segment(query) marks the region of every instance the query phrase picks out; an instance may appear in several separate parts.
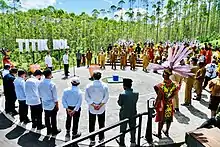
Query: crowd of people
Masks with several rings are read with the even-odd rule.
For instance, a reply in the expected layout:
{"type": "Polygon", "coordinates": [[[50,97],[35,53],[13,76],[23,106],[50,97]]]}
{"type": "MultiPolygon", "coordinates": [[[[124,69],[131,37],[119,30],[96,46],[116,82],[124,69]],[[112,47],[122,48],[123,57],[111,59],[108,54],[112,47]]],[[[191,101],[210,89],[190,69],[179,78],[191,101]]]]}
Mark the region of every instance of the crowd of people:
{"type": "MultiPolygon", "coordinates": [[[[135,48],[133,43],[128,45],[122,44],[113,46],[109,45],[106,51],[102,48],[98,54],[98,63],[101,69],[105,69],[105,62],[109,59],[112,69],[116,69],[116,63],[119,59],[120,67],[123,71],[127,65],[127,59],[130,63],[130,69],[135,70],[138,59],[142,59],[143,71],[152,69],[156,74],[159,69],[164,69],[163,75],[164,81],[154,87],[157,96],[155,105],[156,113],[156,122],[158,122],[158,134],[154,134],[160,139],[164,122],[168,125],[164,134],[169,136],[169,129],[173,118],[173,114],[179,111],[179,99],[178,92],[185,81],[185,85],[184,103],[180,105],[187,107],[191,105],[192,95],[192,90],[195,89],[196,97],[193,99],[200,101],[202,97],[202,91],[208,86],[211,92],[209,108],[211,111],[211,119],[215,118],[220,101],[220,69],[218,65],[220,58],[220,51],[217,45],[214,49],[210,43],[201,47],[194,44],[185,43],[182,45],[176,43],[170,44],[164,44],[160,43],[156,46],[152,43],[145,43],[142,47],[142,43],[137,43],[135,48]],[[154,68],[150,67],[154,64],[154,68]]],[[[26,123],[30,123],[28,116],[28,108],[30,108],[32,127],[41,131],[46,125],[48,135],[56,135],[61,131],[57,126],[57,113],[59,109],[57,91],[55,83],[51,81],[53,67],[52,58],[49,51],[45,58],[46,71],[42,71],[37,69],[28,79],[26,71],[12,67],[8,64],[4,64],[4,69],[2,73],[5,98],[5,112],[13,116],[19,114],[20,122],[26,123]],[[15,103],[17,99],[19,103],[19,113],[15,109],[15,103]],[[43,110],[45,117],[45,126],[42,124],[42,114],[43,110]]],[[[99,128],[105,127],[105,106],[109,98],[108,86],[100,81],[101,77],[101,72],[96,71],[93,75],[93,80],[86,88],[85,95],[85,99],[88,104],[89,122],[89,132],[93,132],[95,129],[96,116],[98,118],[99,128]]],[[[67,114],[66,119],[66,133],[70,134],[72,120],[73,118],[72,134],[74,139],[82,134],[78,130],[82,100],[83,98],[82,93],[78,86],[80,83],[79,77],[74,77],[71,81],[72,86],[63,91],[62,102],[67,114]]],[[[138,92],[133,92],[131,79],[123,79],[124,92],[119,95],[118,104],[121,108],[119,116],[121,120],[128,118],[132,118],[137,112],[136,106],[138,99],[138,92]]],[[[81,64],[90,66],[93,58],[93,52],[89,49],[84,56],[79,51],[76,53],[77,67],[80,67],[81,64]]],[[[68,50],[63,56],[64,70],[65,76],[68,77],[69,71],[69,67],[68,50]]],[[[131,143],[135,144],[135,131],[131,130],[131,143]]],[[[120,145],[124,146],[124,134],[117,141],[120,145]]],[[[129,124],[130,128],[137,126],[135,120],[131,120],[129,124]]],[[[104,141],[104,133],[99,133],[99,142],[104,141]]],[[[120,132],[124,132],[128,124],[123,124],[120,128],[120,132]]],[[[95,144],[95,135],[90,138],[92,146],[95,144]]]]}

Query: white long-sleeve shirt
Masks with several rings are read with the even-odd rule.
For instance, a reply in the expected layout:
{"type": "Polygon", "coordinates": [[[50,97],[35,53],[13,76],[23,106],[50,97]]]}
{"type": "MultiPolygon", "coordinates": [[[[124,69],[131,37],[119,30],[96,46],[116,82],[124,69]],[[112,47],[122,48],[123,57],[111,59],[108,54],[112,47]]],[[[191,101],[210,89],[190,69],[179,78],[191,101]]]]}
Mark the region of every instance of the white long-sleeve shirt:
{"type": "Polygon", "coordinates": [[[68,64],[68,54],[64,54],[63,57],[63,62],[64,64],[68,64]]]}
{"type": "Polygon", "coordinates": [[[28,79],[27,79],[25,84],[25,88],[26,102],[27,105],[37,105],[41,104],[40,95],[39,97],[38,87],[40,83],[40,80],[36,79],[38,78],[32,77],[28,79]]]}
{"type": "Polygon", "coordinates": [[[26,99],[25,90],[25,80],[23,78],[19,77],[17,77],[14,81],[15,90],[16,94],[18,100],[23,101],[27,100],[26,99]]]}
{"type": "Polygon", "coordinates": [[[88,84],[85,92],[85,99],[87,102],[89,106],[88,105],[89,111],[90,113],[95,114],[102,114],[105,110],[105,105],[102,106],[99,110],[95,110],[93,106],[90,104],[94,104],[98,105],[102,103],[106,104],[109,98],[109,94],[107,85],[102,82],[98,80],[93,81],[91,84],[88,84]]]}
{"type": "Polygon", "coordinates": [[[46,55],[45,60],[45,64],[49,67],[53,67],[52,62],[52,57],[50,55],[46,55]]]}
{"type": "Polygon", "coordinates": [[[42,100],[43,109],[46,110],[53,110],[55,106],[55,105],[58,100],[56,85],[49,79],[44,79],[39,85],[38,87],[39,95],[42,100]]]}
{"type": "Polygon", "coordinates": [[[63,107],[67,109],[69,107],[67,106],[75,107],[74,109],[75,111],[79,111],[80,107],[81,109],[82,99],[82,91],[76,86],[72,86],[72,88],[68,88],[64,90],[62,100],[63,107]]]}

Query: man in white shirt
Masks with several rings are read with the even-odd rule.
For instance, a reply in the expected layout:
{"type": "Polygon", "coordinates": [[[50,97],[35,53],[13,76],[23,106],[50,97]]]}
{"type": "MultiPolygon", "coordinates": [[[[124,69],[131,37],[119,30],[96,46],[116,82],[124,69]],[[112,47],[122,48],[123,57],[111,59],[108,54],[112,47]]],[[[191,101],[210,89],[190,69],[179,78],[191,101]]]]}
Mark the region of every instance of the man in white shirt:
{"type": "Polygon", "coordinates": [[[82,135],[80,134],[82,133],[78,133],[78,125],[80,116],[82,100],[82,92],[78,86],[80,83],[80,81],[78,77],[74,77],[72,80],[71,85],[72,83],[72,87],[70,87],[64,90],[62,100],[63,107],[65,108],[67,113],[66,126],[67,135],[71,134],[70,133],[71,124],[72,118],[73,118],[72,137],[72,138],[76,138],[82,135]]]}
{"type": "Polygon", "coordinates": [[[19,103],[19,112],[20,122],[24,122],[26,124],[30,122],[30,121],[27,115],[28,115],[28,105],[26,103],[25,86],[26,72],[23,70],[18,70],[18,77],[15,79],[14,83],[16,95],[19,103]]]}
{"type": "Polygon", "coordinates": [[[217,75],[216,70],[218,66],[217,67],[217,63],[216,60],[213,60],[212,63],[207,64],[205,68],[206,68],[206,74],[204,83],[203,88],[204,90],[208,84],[209,81],[217,77],[217,75]]]}
{"type": "MultiPolygon", "coordinates": [[[[87,85],[86,91],[85,94],[85,100],[87,101],[89,110],[89,131],[90,133],[94,131],[95,129],[96,116],[98,117],[99,127],[99,129],[105,127],[105,106],[109,98],[109,94],[107,85],[100,81],[101,77],[101,73],[99,71],[95,71],[93,75],[94,80],[91,84],[87,85]]],[[[103,132],[99,134],[99,142],[105,141],[104,140],[104,132],[103,132]]],[[[91,142],[90,145],[94,145],[95,143],[95,136],[93,136],[90,138],[91,142]]]]}
{"type": "Polygon", "coordinates": [[[52,57],[50,56],[50,52],[48,50],[46,57],[45,56],[45,61],[46,67],[50,69],[52,72],[53,68],[52,61],[52,57]]]}
{"type": "Polygon", "coordinates": [[[30,106],[31,110],[32,128],[36,128],[39,130],[43,129],[46,126],[42,125],[42,113],[43,111],[41,101],[38,90],[38,87],[40,83],[42,72],[40,70],[36,70],[31,78],[27,79],[25,85],[25,86],[26,104],[30,106]]]}
{"type": "Polygon", "coordinates": [[[64,70],[64,72],[66,79],[68,77],[69,69],[68,55],[68,51],[65,51],[65,54],[63,56],[64,70]]]}
{"type": "Polygon", "coordinates": [[[46,69],[43,73],[45,77],[45,79],[40,83],[38,87],[39,93],[40,98],[42,99],[42,103],[45,114],[45,124],[47,128],[47,135],[53,134],[51,135],[56,135],[61,132],[61,130],[57,128],[57,113],[59,109],[58,99],[56,87],[55,82],[54,84],[51,80],[52,76],[52,73],[50,69],[46,69]]]}

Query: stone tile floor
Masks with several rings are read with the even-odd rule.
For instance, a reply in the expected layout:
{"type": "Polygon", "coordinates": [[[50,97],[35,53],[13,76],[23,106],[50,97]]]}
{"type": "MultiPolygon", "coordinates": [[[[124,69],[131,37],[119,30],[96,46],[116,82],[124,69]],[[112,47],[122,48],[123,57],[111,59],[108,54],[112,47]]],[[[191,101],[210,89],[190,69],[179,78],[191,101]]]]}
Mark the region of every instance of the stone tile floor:
{"type": "MultiPolygon", "coordinates": [[[[210,116],[210,112],[207,107],[208,106],[209,94],[207,91],[203,91],[203,98],[201,102],[195,101],[192,102],[192,106],[186,107],[180,106],[180,113],[176,113],[170,131],[170,138],[163,137],[163,139],[159,140],[156,138],[154,138],[154,145],[163,145],[177,143],[184,143],[185,137],[185,132],[193,130],[202,123],[210,116]]],[[[153,86],[162,80],[162,76],[159,74],[147,73],[143,72],[141,68],[139,68],[135,71],[130,71],[128,67],[125,71],[117,70],[111,70],[109,66],[107,69],[103,71],[103,78],[111,76],[114,74],[118,74],[121,77],[128,77],[133,79],[133,88],[140,93],[138,104],[138,113],[145,112],[147,111],[147,105],[146,103],[149,98],[155,97],[155,93],[153,89],[153,86]]],[[[60,105],[60,109],[58,115],[58,125],[62,130],[62,132],[56,136],[56,140],[61,142],[70,140],[65,137],[65,124],[66,114],[65,110],[62,106],[61,99],[63,90],[70,85],[71,78],[66,80],[62,80],[63,75],[63,71],[53,73],[54,78],[53,79],[57,86],[58,93],[60,105]]],[[[119,106],[117,105],[117,101],[119,93],[123,91],[122,84],[108,84],[110,94],[110,98],[107,104],[106,119],[106,126],[112,125],[118,121],[119,106]]],[[[83,136],[88,134],[88,114],[87,105],[84,99],[83,101],[80,122],[79,130],[81,131],[83,136]]],[[[88,78],[89,78],[89,74],[88,69],[84,67],[79,67],[81,68],[76,68],[76,75],[79,76],[81,81],[80,88],[84,91],[87,84],[91,82],[88,78]]],[[[31,131],[36,132],[36,130],[32,130],[31,123],[24,126],[19,123],[18,115],[14,118],[7,115],[7,117],[15,123],[31,131]]],[[[116,132],[119,132],[119,128],[116,128],[107,132],[106,133],[106,138],[116,135],[116,132]]],[[[142,126],[142,136],[146,135],[145,134],[147,120],[144,116],[142,126]]],[[[184,84],[181,89],[179,94],[180,98],[180,103],[183,103],[184,99],[184,84]]],[[[107,146],[117,146],[116,142],[113,141],[109,143],[108,142],[107,146]]],[[[140,143],[145,146],[149,146],[143,138],[140,143]]],[[[45,136],[46,134],[46,129],[41,130],[43,131],[37,132],[45,136]]],[[[157,131],[157,125],[153,122],[153,131],[157,131]]],[[[129,133],[126,136],[126,142],[129,146],[129,133]]],[[[87,140],[81,143],[88,146],[89,141],[87,140]]],[[[72,76],[73,74],[73,69],[69,69],[72,76]]],[[[4,105],[3,98],[1,98],[1,104],[4,105]]]]}

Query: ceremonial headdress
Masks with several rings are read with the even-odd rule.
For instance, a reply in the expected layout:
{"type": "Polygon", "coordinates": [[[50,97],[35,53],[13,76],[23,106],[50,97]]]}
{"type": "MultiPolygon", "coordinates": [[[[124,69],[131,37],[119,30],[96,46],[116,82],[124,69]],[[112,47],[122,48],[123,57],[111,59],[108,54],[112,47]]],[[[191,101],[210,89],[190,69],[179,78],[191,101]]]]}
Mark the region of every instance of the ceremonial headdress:
{"type": "Polygon", "coordinates": [[[172,74],[172,72],[173,72],[180,75],[184,77],[186,77],[194,75],[195,74],[191,73],[191,67],[188,65],[180,65],[180,61],[187,57],[192,51],[187,48],[184,46],[178,47],[180,46],[177,46],[173,49],[168,50],[168,56],[167,61],[165,61],[162,65],[151,63],[149,64],[148,69],[159,70],[164,70],[165,73],[172,74]]]}

